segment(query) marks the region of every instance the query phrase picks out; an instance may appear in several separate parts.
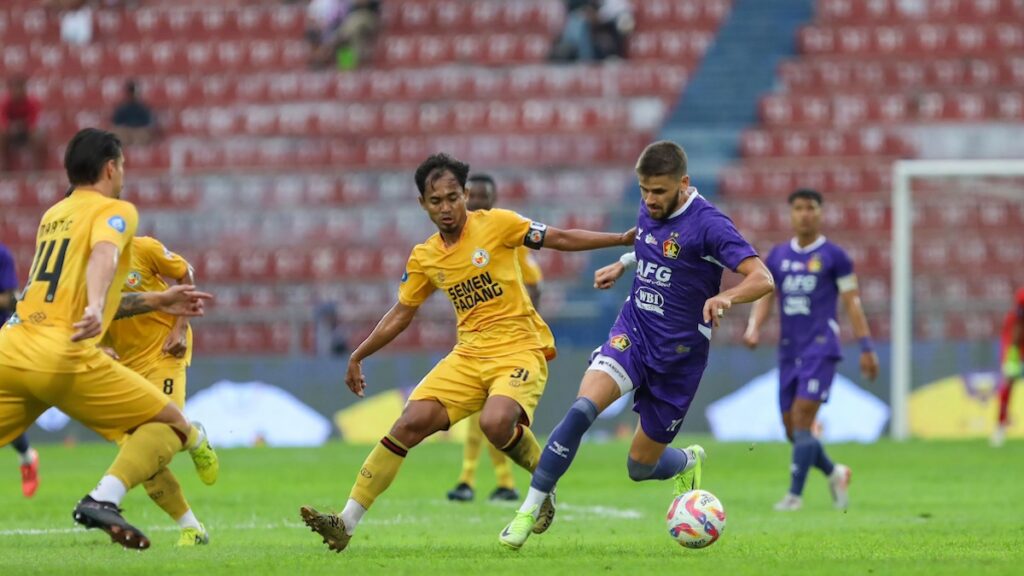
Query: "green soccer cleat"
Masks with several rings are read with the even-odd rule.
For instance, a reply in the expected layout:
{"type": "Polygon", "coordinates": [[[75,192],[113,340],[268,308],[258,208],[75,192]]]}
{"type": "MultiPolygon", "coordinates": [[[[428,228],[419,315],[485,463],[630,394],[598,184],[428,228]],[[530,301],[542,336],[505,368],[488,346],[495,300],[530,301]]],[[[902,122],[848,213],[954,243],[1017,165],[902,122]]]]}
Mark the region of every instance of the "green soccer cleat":
{"type": "Polygon", "coordinates": [[[685,449],[689,460],[687,465],[684,470],[675,476],[673,495],[676,497],[690,491],[701,488],[702,470],[702,466],[706,456],[704,448],[700,445],[694,444],[685,449]]]}
{"type": "Polygon", "coordinates": [[[537,507],[535,507],[526,512],[516,512],[515,516],[511,522],[506,526],[499,536],[500,543],[507,548],[514,550],[519,550],[534,530],[534,526],[537,521],[534,517],[537,507]]]}
{"type": "Polygon", "coordinates": [[[204,526],[201,523],[199,528],[186,528],[182,530],[179,538],[175,545],[177,547],[191,547],[209,544],[210,538],[204,526]]]}
{"type": "Polygon", "coordinates": [[[311,530],[321,536],[324,544],[327,544],[329,549],[339,553],[345,549],[353,535],[347,532],[343,519],[338,514],[321,513],[310,507],[304,506],[299,509],[304,522],[311,530]]]}
{"type": "Polygon", "coordinates": [[[202,482],[207,485],[213,485],[217,480],[219,476],[219,459],[208,439],[205,429],[201,423],[193,421],[193,425],[197,427],[203,434],[203,440],[196,446],[190,449],[189,453],[194,464],[197,474],[202,482]]]}

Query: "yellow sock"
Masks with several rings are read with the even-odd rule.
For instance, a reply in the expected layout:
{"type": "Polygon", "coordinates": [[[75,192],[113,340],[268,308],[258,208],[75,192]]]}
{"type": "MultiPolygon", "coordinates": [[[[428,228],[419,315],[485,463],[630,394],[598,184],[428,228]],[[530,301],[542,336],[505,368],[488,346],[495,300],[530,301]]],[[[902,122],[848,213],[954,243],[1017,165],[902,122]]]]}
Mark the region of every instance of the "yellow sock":
{"type": "Polygon", "coordinates": [[[507,445],[501,448],[515,463],[532,473],[536,469],[541,453],[541,448],[529,427],[527,427],[521,424],[517,424],[516,430],[512,438],[507,445]]]}
{"type": "Polygon", "coordinates": [[[509,464],[509,460],[505,453],[488,442],[488,446],[495,473],[496,483],[499,488],[515,489],[515,481],[509,464]]]}
{"type": "Polygon", "coordinates": [[[459,479],[459,483],[465,483],[472,487],[475,485],[475,478],[484,435],[480,427],[480,411],[469,417],[467,436],[465,441],[463,455],[462,470],[459,479]]]}
{"type": "Polygon", "coordinates": [[[182,449],[183,443],[178,433],[167,424],[148,423],[141,426],[125,439],[115,460],[106,473],[118,478],[128,490],[152,477],[161,469],[168,465],[175,454],[182,449]]]}
{"type": "Polygon", "coordinates": [[[189,510],[189,506],[185,499],[179,482],[169,468],[163,468],[154,476],[143,483],[146,491],[150,498],[175,521],[182,517],[189,510]]]}
{"type": "Polygon", "coordinates": [[[374,448],[364,462],[349,496],[367,510],[371,507],[376,498],[388,488],[395,477],[408,452],[407,448],[388,434],[374,448]]]}

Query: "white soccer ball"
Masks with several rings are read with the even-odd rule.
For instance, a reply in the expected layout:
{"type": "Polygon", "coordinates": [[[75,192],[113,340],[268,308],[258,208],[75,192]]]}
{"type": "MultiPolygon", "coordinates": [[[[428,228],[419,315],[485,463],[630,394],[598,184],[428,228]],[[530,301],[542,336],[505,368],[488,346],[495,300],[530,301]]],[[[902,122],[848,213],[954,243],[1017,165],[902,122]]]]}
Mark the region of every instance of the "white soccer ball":
{"type": "Polygon", "coordinates": [[[683,494],[674,499],[667,513],[667,524],[669,533],[676,542],[685,547],[694,549],[706,547],[718,540],[725,529],[726,519],[724,508],[718,498],[709,492],[702,490],[694,490],[683,494]]]}

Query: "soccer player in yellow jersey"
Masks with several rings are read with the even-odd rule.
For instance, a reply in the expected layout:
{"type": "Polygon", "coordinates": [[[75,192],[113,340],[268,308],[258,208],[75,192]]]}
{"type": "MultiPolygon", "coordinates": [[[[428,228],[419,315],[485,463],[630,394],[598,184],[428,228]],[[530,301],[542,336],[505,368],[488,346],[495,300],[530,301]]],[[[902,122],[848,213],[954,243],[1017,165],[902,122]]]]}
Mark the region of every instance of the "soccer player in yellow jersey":
{"type": "MultiPolygon", "coordinates": [[[[456,487],[447,493],[448,499],[454,501],[471,501],[474,497],[474,488],[477,467],[484,438],[483,432],[479,424],[480,412],[470,415],[463,455],[462,470],[456,487]]],[[[487,446],[494,468],[497,486],[488,499],[494,501],[519,501],[519,496],[507,457],[500,449],[487,441],[487,446]]],[[[497,199],[497,187],[494,178],[487,174],[478,173],[469,176],[467,184],[467,209],[472,211],[493,209],[497,199]]],[[[516,249],[516,254],[522,275],[523,283],[535,308],[539,308],[540,286],[543,277],[539,265],[523,245],[516,249]]]]}
{"type": "MultiPolygon", "coordinates": [[[[547,379],[547,361],[555,356],[554,339],[527,296],[515,249],[521,246],[576,251],[634,244],[635,230],[620,234],[550,228],[507,210],[467,211],[465,187],[470,166],[442,153],[427,158],[415,171],[420,204],[439,231],[413,249],[399,287],[398,300],[350,357],[346,378],[347,387],[362,398],[366,387],[360,362],[385,346],[408,327],[420,305],[437,289],[448,297],[457,316],[458,344],[417,386],[398,420],[365,460],[342,514],[321,513],[308,506],[299,510],[306,524],[321,536],[331,550],[343,551],[365,512],[394,479],[408,451],[430,435],[480,411],[480,425],[489,441],[503,450],[515,463],[532,472],[540,456],[540,448],[529,426],[547,379]]],[[[544,531],[554,517],[554,503],[549,497],[534,529],[544,531]]]]}
{"type": "Polygon", "coordinates": [[[129,272],[131,244],[137,225],[136,207],[120,198],[125,164],[120,141],[112,133],[87,128],[75,135],[66,148],[64,165],[73,190],[44,214],[37,232],[37,252],[14,314],[0,331],[0,446],[18,436],[46,409],[53,405],[113,442],[127,435],[114,462],[95,488],[77,504],[72,517],[85,528],[100,528],[123,547],[144,550],[151,543],[141,531],[124,521],[118,506],[128,490],[158,473],[183,448],[201,452],[196,463],[202,476],[217,459],[201,430],[189,423],[180,410],[136,372],[118,364],[96,346],[115,316],[123,317],[159,310],[176,315],[202,315],[202,300],[211,298],[189,286],[178,286],[161,293],[133,293],[122,298],[121,289],[129,272]]]}
{"type": "MultiPolygon", "coordinates": [[[[192,333],[187,317],[177,317],[159,312],[113,321],[102,343],[113,350],[114,355],[122,364],[143,377],[165,395],[180,409],[184,409],[186,390],[186,372],[192,357],[192,333]]],[[[162,243],[152,237],[135,237],[132,241],[130,270],[122,289],[125,293],[160,292],[169,289],[165,278],[173,279],[177,284],[195,285],[193,269],[183,257],[166,249],[162,243]]],[[[177,546],[195,546],[209,543],[209,536],[203,524],[199,522],[183,495],[181,486],[170,469],[164,468],[142,484],[150,498],[182,528],[177,546]]]]}

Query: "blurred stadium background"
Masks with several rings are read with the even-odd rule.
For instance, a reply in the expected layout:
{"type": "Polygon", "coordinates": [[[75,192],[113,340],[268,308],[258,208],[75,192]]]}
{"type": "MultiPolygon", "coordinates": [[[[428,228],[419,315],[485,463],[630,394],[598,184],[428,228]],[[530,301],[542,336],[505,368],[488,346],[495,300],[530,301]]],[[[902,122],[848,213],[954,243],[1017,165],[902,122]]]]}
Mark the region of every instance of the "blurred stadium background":
{"type": "MultiPolygon", "coordinates": [[[[848,250],[858,265],[862,294],[884,367],[880,382],[861,382],[852,347],[840,372],[885,402],[889,398],[892,172],[897,159],[1024,158],[1024,3],[1018,0],[467,0],[298,1],[254,0],[51,2],[5,0],[0,7],[0,74],[13,92],[22,77],[40,112],[28,138],[11,146],[0,182],[0,241],[12,248],[24,283],[40,213],[63,195],[62,145],[81,126],[110,127],[132,81],[139,101],[121,111],[120,123],[140,122],[128,134],[126,197],[141,209],[140,233],[155,236],[194,264],[201,285],[218,296],[207,317],[194,323],[196,356],[188,382],[192,395],[220,380],[261,381],[285,389],[328,418],[355,401],[342,384],[346,355],[391,303],[410,248],[434,231],[417,204],[411,169],[429,153],[445,150],[498,179],[499,205],[560,227],[622,229],[631,225],[639,198],[631,167],[645,143],[664,137],[685,146],[696,186],[734,218],[741,231],[762,250],[790,236],[786,194],[801,186],[824,192],[824,231],[848,250]]],[[[953,376],[997,370],[997,338],[1015,288],[1024,285],[1024,184],[1021,179],[932,181],[914,191],[914,387],[953,376]]],[[[540,433],[547,432],[573,397],[589,351],[602,342],[629,284],[609,294],[592,290],[592,271],[618,254],[565,254],[543,251],[537,255],[545,274],[540,310],[554,330],[561,349],[537,417],[540,433]]],[[[449,303],[435,295],[401,339],[364,365],[373,390],[410,388],[455,341],[449,303]]],[[[746,314],[736,313],[717,334],[711,364],[686,429],[707,431],[704,407],[773,368],[772,346],[750,352],[739,345],[746,314]]],[[[943,402],[938,435],[987,434],[994,418],[990,379],[956,378],[943,402]]],[[[626,414],[604,424],[606,432],[632,418],[626,414]]]]}

